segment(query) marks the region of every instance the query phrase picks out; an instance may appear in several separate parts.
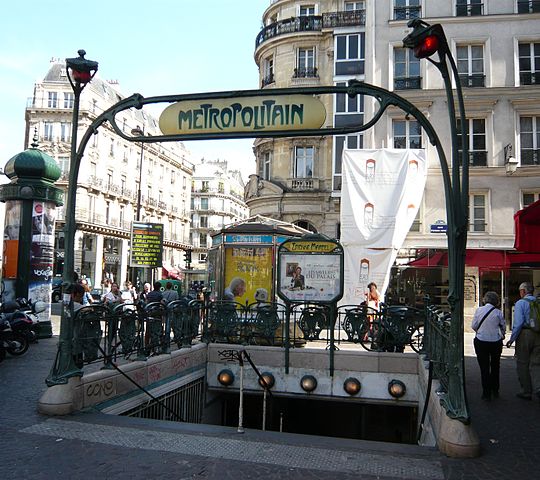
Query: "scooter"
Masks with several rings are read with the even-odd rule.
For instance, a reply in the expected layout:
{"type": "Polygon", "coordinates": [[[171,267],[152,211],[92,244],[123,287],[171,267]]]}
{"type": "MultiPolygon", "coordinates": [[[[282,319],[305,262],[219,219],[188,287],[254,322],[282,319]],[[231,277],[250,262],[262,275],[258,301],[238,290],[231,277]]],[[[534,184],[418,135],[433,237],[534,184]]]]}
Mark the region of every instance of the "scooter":
{"type": "Polygon", "coordinates": [[[33,324],[32,320],[23,313],[19,312],[13,312],[15,313],[0,314],[0,361],[4,359],[6,351],[12,355],[17,356],[23,355],[29,349],[29,338],[31,338],[30,329],[33,324]]]}
{"type": "Polygon", "coordinates": [[[21,319],[25,320],[24,324],[18,325],[18,327],[27,338],[30,343],[37,342],[37,314],[45,310],[46,308],[46,304],[40,301],[33,303],[21,297],[13,301],[4,302],[0,306],[0,315],[11,323],[14,320],[21,319]]]}

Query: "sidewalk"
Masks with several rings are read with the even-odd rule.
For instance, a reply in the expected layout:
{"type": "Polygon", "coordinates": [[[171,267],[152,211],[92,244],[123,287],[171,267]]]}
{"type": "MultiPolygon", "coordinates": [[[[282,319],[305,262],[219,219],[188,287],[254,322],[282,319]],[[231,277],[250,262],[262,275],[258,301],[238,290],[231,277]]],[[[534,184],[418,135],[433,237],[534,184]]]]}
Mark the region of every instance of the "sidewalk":
{"type": "Polygon", "coordinates": [[[220,479],[234,478],[281,479],[382,479],[491,479],[534,478],[540,456],[536,447],[540,414],[540,404],[535,401],[524,401],[515,397],[518,387],[512,349],[505,349],[501,365],[501,398],[490,402],[482,401],[478,366],[472,352],[472,335],[465,334],[467,386],[473,425],[481,439],[483,454],[479,459],[459,460],[446,458],[436,451],[411,445],[403,445],[248,430],[244,435],[237,434],[235,429],[203,425],[178,424],[96,414],[78,414],[63,418],[41,417],[36,411],[36,403],[45,387],[44,379],[48,374],[56,353],[57,338],[41,340],[22,358],[8,357],[0,366],[0,449],[2,461],[2,479],[76,479],[94,476],[105,479],[112,478],[149,479],[158,477],[220,479]]]}

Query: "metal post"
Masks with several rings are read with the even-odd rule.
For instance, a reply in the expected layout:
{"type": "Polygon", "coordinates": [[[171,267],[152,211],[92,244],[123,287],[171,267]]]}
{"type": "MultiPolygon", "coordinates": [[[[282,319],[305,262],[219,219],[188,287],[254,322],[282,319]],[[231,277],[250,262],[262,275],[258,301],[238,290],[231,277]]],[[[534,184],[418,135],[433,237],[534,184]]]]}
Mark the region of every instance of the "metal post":
{"type": "MultiPolygon", "coordinates": [[[[75,365],[73,354],[73,302],[70,300],[66,302],[67,288],[74,280],[74,254],[76,223],[75,218],[76,188],[68,188],[66,199],[64,235],[65,239],[65,253],[63,277],[63,289],[62,310],[59,339],[59,346],[56,359],[46,382],[49,386],[67,383],[69,377],[82,376],[82,370],[75,365]]],[[[81,92],[97,72],[98,66],[97,62],[84,59],[85,51],[79,50],[79,58],[66,59],[66,69],[74,94],[74,100],[72,120],[72,130],[69,177],[69,185],[77,185],[80,162],[77,161],[77,135],[81,92]]]]}
{"type": "Polygon", "coordinates": [[[244,389],[243,382],[244,370],[243,351],[240,351],[238,356],[239,362],[240,374],[239,397],[239,413],[237,433],[244,433],[243,422],[243,397],[244,389]]]}

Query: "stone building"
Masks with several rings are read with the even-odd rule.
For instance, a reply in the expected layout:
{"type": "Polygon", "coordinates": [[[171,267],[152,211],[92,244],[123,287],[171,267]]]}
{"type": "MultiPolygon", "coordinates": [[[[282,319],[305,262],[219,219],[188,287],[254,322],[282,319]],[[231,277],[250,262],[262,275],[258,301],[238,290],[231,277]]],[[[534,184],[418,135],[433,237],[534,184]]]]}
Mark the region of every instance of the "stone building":
{"type": "MultiPolygon", "coordinates": [[[[443,25],[463,85],[470,152],[470,204],[467,261],[467,304],[471,312],[487,289],[498,291],[505,300],[507,310],[516,297],[518,284],[525,279],[540,284],[540,258],[519,256],[514,250],[514,213],[539,199],[540,189],[540,29],[540,10],[537,2],[529,0],[495,0],[488,2],[461,0],[442,2],[435,0],[322,0],[316,1],[276,0],[271,2],[262,15],[263,27],[256,39],[254,57],[260,73],[260,87],[264,89],[345,84],[352,79],[383,87],[408,99],[424,113],[438,132],[446,152],[451,152],[451,144],[446,95],[440,72],[428,61],[416,59],[410,50],[403,48],[402,39],[409,33],[408,20],[414,18],[443,25]]],[[[362,134],[332,137],[258,139],[255,143],[257,171],[248,189],[254,193],[246,199],[252,215],[272,216],[338,238],[341,188],[341,155],[343,148],[425,148],[429,167],[428,178],[420,211],[407,237],[399,263],[406,265],[394,273],[393,299],[414,303],[427,292],[444,302],[447,283],[445,260],[446,239],[444,229],[431,227],[445,224],[446,216],[441,171],[436,151],[416,121],[408,118],[398,109],[389,109],[375,126],[362,134]]],[[[327,126],[348,125],[352,122],[365,122],[374,115],[375,105],[372,99],[338,97],[321,99],[327,107],[327,126]]]]}
{"type": "MultiPolygon", "coordinates": [[[[120,282],[131,276],[128,267],[131,222],[136,220],[139,188],[141,193],[140,221],[164,224],[164,244],[163,257],[164,267],[170,270],[183,265],[183,251],[189,248],[189,212],[193,166],[188,152],[182,143],[147,143],[143,145],[121,139],[107,122],[91,140],[84,153],[78,179],[76,208],[75,271],[89,279],[92,285],[99,286],[105,277],[120,282]]],[[[65,62],[53,60],[43,80],[35,84],[34,91],[26,106],[26,124],[25,147],[31,142],[34,131],[38,132],[41,149],[57,160],[63,174],[56,186],[67,188],[70,152],[74,95],[66,74],[65,62]]],[[[93,120],[104,111],[123,98],[116,83],[102,80],[96,76],[81,94],[78,135],[79,141],[93,120]]],[[[123,111],[117,121],[119,126],[127,135],[134,129],[141,129],[145,135],[159,135],[157,120],[143,110],[123,111]]],[[[64,211],[60,207],[56,224],[55,259],[55,275],[61,275],[63,267],[64,245],[63,239],[64,211]]],[[[152,273],[146,269],[145,279],[152,279],[152,273]]],[[[161,272],[155,271],[156,278],[161,278],[161,272]]]]}
{"type": "Polygon", "coordinates": [[[248,215],[248,209],[244,201],[244,182],[240,171],[227,168],[229,163],[225,160],[216,160],[210,161],[202,159],[200,163],[196,164],[194,169],[191,196],[191,221],[190,242],[193,246],[192,259],[192,268],[200,270],[206,269],[206,265],[208,250],[211,245],[210,231],[221,230],[225,226],[246,219],[248,215]]]}

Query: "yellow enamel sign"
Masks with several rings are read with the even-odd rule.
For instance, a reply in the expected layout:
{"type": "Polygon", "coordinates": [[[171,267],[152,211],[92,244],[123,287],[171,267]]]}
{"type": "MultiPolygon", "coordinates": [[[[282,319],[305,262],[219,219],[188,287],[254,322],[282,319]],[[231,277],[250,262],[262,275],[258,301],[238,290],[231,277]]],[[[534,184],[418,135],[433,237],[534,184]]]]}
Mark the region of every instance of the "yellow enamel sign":
{"type": "Polygon", "coordinates": [[[163,134],[229,133],[312,129],[321,128],[326,118],[326,110],[321,101],[309,95],[287,95],[271,97],[269,96],[245,97],[226,99],[208,99],[181,101],[171,105],[162,112],[159,121],[159,125],[163,134]]]}

